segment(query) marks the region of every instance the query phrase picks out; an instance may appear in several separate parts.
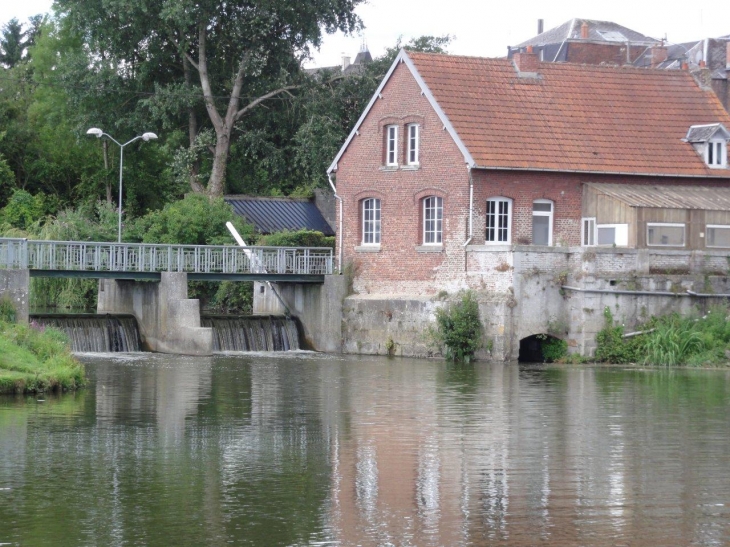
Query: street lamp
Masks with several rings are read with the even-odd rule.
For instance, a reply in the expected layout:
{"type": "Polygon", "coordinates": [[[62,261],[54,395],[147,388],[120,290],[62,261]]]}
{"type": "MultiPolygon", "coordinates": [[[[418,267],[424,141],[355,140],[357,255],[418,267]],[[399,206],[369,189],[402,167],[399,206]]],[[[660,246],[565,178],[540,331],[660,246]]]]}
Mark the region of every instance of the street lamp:
{"type": "Polygon", "coordinates": [[[106,136],[120,147],[120,158],[119,181],[119,197],[118,230],[118,242],[121,243],[122,209],[122,185],[123,163],[123,153],[124,147],[133,142],[140,139],[145,141],[154,140],[158,138],[156,134],[151,132],[147,132],[139,136],[138,136],[123,144],[120,143],[108,134],[97,128],[91,128],[87,130],[87,135],[93,135],[99,138],[106,136]]]}

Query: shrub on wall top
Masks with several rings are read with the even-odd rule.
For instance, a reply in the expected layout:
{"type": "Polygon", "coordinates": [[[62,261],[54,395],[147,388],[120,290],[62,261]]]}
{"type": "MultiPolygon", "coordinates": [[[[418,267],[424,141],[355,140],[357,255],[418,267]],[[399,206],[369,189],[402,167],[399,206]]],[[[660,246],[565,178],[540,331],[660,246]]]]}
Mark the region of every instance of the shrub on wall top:
{"type": "Polygon", "coordinates": [[[478,303],[472,291],[466,291],[458,302],[445,309],[440,307],[437,311],[437,338],[445,347],[445,358],[460,362],[469,362],[478,348],[481,340],[482,330],[482,325],[479,315],[478,303]]]}

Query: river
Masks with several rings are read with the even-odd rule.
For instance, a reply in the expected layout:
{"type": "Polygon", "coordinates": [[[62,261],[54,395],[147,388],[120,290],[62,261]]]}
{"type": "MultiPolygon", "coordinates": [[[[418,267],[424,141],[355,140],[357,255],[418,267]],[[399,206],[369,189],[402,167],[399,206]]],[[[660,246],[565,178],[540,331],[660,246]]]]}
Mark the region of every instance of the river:
{"type": "Polygon", "coordinates": [[[0,397],[0,544],[29,546],[166,546],[171,545],[330,546],[710,546],[730,544],[730,371],[485,364],[458,366],[438,361],[323,355],[302,352],[291,354],[220,355],[209,359],[149,354],[83,355],[91,385],[77,393],[43,397],[0,397]]]}

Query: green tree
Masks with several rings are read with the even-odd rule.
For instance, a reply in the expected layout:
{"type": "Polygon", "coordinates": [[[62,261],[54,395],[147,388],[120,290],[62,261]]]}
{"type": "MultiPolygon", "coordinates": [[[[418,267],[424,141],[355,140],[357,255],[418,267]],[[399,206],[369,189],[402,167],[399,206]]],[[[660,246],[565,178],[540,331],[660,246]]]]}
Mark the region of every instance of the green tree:
{"type": "MultiPolygon", "coordinates": [[[[226,173],[234,128],[242,129],[241,120],[264,102],[296,89],[299,61],[308,55],[311,47],[320,45],[322,32],[353,31],[361,25],[353,9],[363,0],[311,0],[307,2],[291,2],[287,0],[271,0],[254,2],[211,0],[164,2],[160,0],[57,0],[56,7],[99,57],[109,56],[116,63],[117,71],[123,66],[129,78],[168,71],[167,87],[179,89],[195,87],[202,96],[208,123],[216,136],[211,147],[212,161],[206,191],[210,196],[221,196],[225,190],[226,173]]],[[[189,111],[190,137],[201,126],[193,111],[189,111]]],[[[194,185],[196,191],[203,189],[194,185]]]]}

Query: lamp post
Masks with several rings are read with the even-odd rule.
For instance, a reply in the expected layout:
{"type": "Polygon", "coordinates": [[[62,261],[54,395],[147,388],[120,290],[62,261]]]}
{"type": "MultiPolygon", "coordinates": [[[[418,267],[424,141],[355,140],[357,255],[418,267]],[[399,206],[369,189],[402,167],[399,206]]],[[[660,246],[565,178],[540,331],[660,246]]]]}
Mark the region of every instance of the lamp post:
{"type": "Polygon", "coordinates": [[[120,147],[119,189],[119,197],[118,230],[118,242],[121,243],[122,219],[122,198],[123,164],[123,153],[124,147],[133,142],[140,139],[145,141],[154,140],[158,138],[156,134],[151,132],[147,132],[134,138],[123,144],[120,143],[108,134],[97,128],[91,128],[87,130],[87,135],[94,135],[98,138],[106,136],[120,147]]]}

